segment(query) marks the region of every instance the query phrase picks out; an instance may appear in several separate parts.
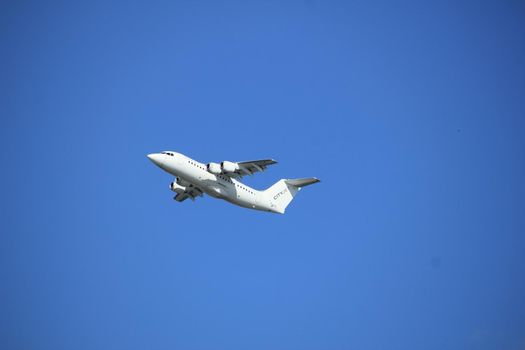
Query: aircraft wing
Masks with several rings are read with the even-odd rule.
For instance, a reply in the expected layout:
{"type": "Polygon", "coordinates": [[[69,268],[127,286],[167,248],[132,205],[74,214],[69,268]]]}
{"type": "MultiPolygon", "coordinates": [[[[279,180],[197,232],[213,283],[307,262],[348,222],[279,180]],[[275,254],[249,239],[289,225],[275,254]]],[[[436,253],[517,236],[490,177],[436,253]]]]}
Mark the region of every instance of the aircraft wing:
{"type": "Polygon", "coordinates": [[[226,174],[229,176],[239,178],[245,175],[252,175],[253,173],[260,172],[264,171],[269,165],[276,164],[277,161],[270,159],[264,159],[260,160],[254,160],[238,162],[237,163],[240,168],[233,173],[226,174]]]}
{"type": "Polygon", "coordinates": [[[203,196],[203,192],[200,188],[193,186],[192,187],[188,187],[184,192],[178,192],[176,196],[173,198],[178,202],[182,202],[189,198],[190,198],[194,201],[197,196],[203,196]]]}

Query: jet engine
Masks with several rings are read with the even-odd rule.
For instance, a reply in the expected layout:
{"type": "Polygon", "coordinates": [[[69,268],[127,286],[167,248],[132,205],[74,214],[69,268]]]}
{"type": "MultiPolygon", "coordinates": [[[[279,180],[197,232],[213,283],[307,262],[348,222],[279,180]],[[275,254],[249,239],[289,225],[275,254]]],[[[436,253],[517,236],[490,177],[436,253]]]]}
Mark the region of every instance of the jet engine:
{"type": "Polygon", "coordinates": [[[180,193],[184,193],[187,187],[179,185],[176,181],[174,181],[170,183],[170,188],[173,192],[180,193]]]}
{"type": "Polygon", "coordinates": [[[236,163],[235,163],[228,161],[224,161],[222,162],[221,163],[221,168],[224,173],[233,173],[238,170],[239,170],[239,165],[236,163]]]}
{"type": "Polygon", "coordinates": [[[220,164],[211,162],[213,163],[207,163],[207,171],[213,174],[218,175],[222,173],[221,167],[220,164]]]}
{"type": "Polygon", "coordinates": [[[184,180],[179,177],[176,178],[176,183],[181,186],[186,187],[187,187],[191,184],[190,183],[184,180]]]}

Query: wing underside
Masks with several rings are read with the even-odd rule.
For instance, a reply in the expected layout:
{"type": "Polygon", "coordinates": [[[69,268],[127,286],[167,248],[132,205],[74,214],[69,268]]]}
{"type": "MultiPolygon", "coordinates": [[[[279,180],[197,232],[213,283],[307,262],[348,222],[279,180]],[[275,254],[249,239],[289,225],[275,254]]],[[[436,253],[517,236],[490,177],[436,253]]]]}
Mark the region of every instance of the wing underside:
{"type": "Polygon", "coordinates": [[[187,187],[186,190],[182,191],[177,191],[176,190],[177,194],[174,198],[177,202],[182,202],[189,198],[193,200],[194,201],[196,197],[204,195],[203,194],[203,192],[200,188],[193,186],[189,187],[187,187]]]}
{"type": "Polygon", "coordinates": [[[265,170],[269,166],[277,163],[277,161],[270,159],[263,159],[261,160],[253,160],[247,161],[237,162],[239,169],[232,173],[226,174],[232,177],[236,177],[239,178],[246,175],[251,175],[257,172],[261,172],[265,170]]]}

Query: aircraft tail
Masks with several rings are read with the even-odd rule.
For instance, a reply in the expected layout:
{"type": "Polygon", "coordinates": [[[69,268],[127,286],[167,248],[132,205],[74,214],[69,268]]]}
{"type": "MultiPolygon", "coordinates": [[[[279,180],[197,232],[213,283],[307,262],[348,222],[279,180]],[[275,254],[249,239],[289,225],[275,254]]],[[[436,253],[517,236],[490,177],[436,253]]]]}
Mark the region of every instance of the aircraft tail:
{"type": "Polygon", "coordinates": [[[272,210],[277,213],[284,214],[286,208],[290,203],[297,193],[302,187],[316,183],[320,181],[319,179],[315,178],[302,178],[300,179],[282,179],[277,182],[272,186],[265,191],[269,199],[272,210]]]}

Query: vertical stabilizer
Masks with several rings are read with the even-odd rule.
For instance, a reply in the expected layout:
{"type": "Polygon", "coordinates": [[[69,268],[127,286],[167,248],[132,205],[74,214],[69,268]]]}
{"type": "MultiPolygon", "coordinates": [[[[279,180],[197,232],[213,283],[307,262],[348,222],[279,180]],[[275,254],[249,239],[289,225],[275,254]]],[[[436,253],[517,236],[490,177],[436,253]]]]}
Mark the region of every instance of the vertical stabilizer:
{"type": "Polygon", "coordinates": [[[282,179],[266,190],[265,193],[268,197],[271,207],[272,211],[279,213],[284,214],[286,208],[290,203],[297,193],[300,191],[301,187],[309,185],[320,181],[315,178],[306,178],[304,179],[294,179],[290,180],[286,179],[282,179]]]}

